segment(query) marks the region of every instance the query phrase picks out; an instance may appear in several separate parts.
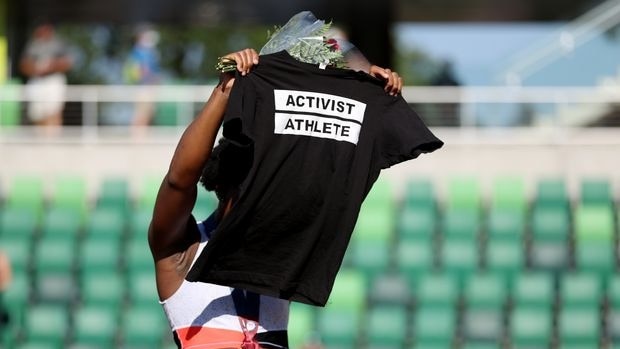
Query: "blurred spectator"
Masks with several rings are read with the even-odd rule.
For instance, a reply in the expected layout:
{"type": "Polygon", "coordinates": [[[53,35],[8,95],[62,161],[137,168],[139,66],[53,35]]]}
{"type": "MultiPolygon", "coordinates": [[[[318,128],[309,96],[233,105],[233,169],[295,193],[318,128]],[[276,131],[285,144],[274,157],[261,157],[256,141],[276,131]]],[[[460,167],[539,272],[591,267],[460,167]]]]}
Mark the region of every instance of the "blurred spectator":
{"type": "Polygon", "coordinates": [[[51,127],[57,127],[62,125],[62,115],[64,107],[66,90],[66,74],[73,64],[67,46],[56,33],[52,24],[44,22],[36,26],[20,60],[20,70],[28,79],[28,94],[31,100],[28,106],[28,117],[33,124],[51,127]]]}
{"type": "Polygon", "coordinates": [[[4,252],[0,250],[0,329],[3,329],[5,327],[9,320],[8,312],[5,308],[3,297],[4,292],[8,289],[12,279],[12,275],[10,263],[8,256],[4,252]]]}
{"type": "MultiPolygon", "coordinates": [[[[437,105],[437,112],[442,123],[440,124],[452,126],[461,126],[460,113],[460,106],[456,103],[442,103],[437,105]]],[[[438,72],[431,81],[431,86],[459,86],[461,85],[457,79],[454,72],[453,65],[450,61],[443,61],[438,72]]]]}
{"type": "MultiPolygon", "coordinates": [[[[141,26],[136,33],[132,49],[126,62],[123,71],[124,79],[127,83],[141,85],[153,85],[158,83],[160,78],[160,69],[159,54],[157,50],[157,45],[159,41],[159,33],[150,27],[145,26],[141,26]]],[[[149,94],[146,92],[137,96],[138,100],[135,106],[133,118],[132,122],[134,126],[146,126],[151,122],[154,112],[154,104],[151,99],[149,94]]]]}

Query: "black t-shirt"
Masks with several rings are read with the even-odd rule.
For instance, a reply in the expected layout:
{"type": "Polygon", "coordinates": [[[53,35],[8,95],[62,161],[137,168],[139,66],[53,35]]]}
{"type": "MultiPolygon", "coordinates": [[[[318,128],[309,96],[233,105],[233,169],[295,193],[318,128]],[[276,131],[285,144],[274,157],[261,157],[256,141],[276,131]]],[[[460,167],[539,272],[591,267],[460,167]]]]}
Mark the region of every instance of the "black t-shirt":
{"type": "Polygon", "coordinates": [[[261,56],[259,65],[247,76],[237,78],[231,93],[224,121],[224,136],[253,150],[253,162],[247,177],[243,183],[238,201],[219,226],[187,277],[191,281],[201,281],[241,288],[263,294],[315,305],[325,305],[330,293],[357,219],[362,202],[383,169],[439,148],[444,144],[433,135],[402,97],[389,96],[383,89],[383,84],[366,73],[340,69],[323,68],[297,61],[283,51],[278,53],[261,56]]]}

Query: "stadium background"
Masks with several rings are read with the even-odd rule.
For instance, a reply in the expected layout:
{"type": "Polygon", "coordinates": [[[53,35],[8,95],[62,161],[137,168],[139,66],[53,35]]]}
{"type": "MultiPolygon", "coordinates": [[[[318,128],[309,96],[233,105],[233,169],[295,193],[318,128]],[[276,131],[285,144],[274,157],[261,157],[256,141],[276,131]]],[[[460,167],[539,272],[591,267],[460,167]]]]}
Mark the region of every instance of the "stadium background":
{"type": "MultiPolygon", "coordinates": [[[[364,205],[348,254],[328,306],[324,310],[293,304],[290,328],[292,348],[319,342],[327,348],[620,348],[620,279],[618,275],[618,177],[620,82],[620,1],[349,1],[334,2],[220,1],[121,1],[0,0],[0,248],[10,255],[15,278],[3,298],[12,320],[2,333],[2,348],[172,348],[171,337],[155,294],[152,263],[144,237],[156,191],[180,134],[209,92],[216,76],[212,67],[218,55],[248,46],[261,47],[268,29],[303,9],[312,9],[320,18],[333,18],[373,62],[398,69],[409,83],[402,93],[447,146],[436,153],[385,171],[364,205]],[[50,135],[29,124],[25,116],[28,97],[16,64],[36,18],[51,18],[78,58],[69,76],[70,85],[62,132],[50,135]],[[126,85],[115,68],[129,50],[134,26],[147,22],[160,33],[159,46],[165,79],[156,87],[126,85]],[[138,129],[105,124],[106,113],[127,112],[146,88],[157,107],[152,126],[138,129]],[[191,53],[200,52],[192,64],[191,53]]],[[[214,208],[214,197],[202,194],[195,211],[201,217],[214,208]]]]}

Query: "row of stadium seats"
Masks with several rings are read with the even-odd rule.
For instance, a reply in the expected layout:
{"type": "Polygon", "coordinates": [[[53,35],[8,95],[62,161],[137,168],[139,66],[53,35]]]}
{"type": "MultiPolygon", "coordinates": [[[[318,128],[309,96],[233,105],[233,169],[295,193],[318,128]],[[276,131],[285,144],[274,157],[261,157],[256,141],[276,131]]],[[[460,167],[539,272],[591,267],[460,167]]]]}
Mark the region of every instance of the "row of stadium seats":
{"type": "MultiPolygon", "coordinates": [[[[292,348],[298,348],[313,332],[330,348],[495,348],[514,341],[516,347],[547,347],[561,343],[563,347],[595,348],[620,337],[619,282],[614,274],[617,267],[617,240],[616,208],[609,181],[583,181],[579,198],[570,199],[563,181],[539,181],[533,199],[527,197],[522,179],[498,178],[488,199],[483,197],[477,180],[459,178],[449,183],[446,197],[439,197],[431,180],[411,180],[399,201],[388,181],[378,181],[365,202],[329,307],[319,310],[294,303],[290,329],[292,348]],[[341,315],[340,307],[352,306],[341,315]]],[[[5,298],[15,319],[2,347],[12,348],[83,347],[169,347],[170,335],[155,293],[152,259],[146,243],[146,233],[159,179],[145,180],[135,195],[124,178],[103,181],[97,197],[88,199],[83,178],[61,178],[45,189],[41,178],[21,177],[10,184],[0,200],[0,247],[10,254],[15,272],[15,281],[5,298]],[[48,331],[46,316],[61,327],[48,331]],[[140,339],[150,325],[152,340],[140,339]],[[106,336],[97,336],[97,325],[106,336]],[[143,316],[145,327],[138,324],[143,316]]],[[[214,197],[201,190],[195,215],[203,218],[217,205],[214,197]]]]}

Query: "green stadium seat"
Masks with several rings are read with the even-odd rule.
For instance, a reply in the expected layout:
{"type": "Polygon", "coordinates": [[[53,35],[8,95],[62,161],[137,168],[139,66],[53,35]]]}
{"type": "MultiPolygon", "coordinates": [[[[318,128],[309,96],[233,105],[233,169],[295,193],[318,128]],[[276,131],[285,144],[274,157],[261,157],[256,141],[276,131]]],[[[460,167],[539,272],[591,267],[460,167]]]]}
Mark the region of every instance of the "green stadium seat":
{"type": "Polygon", "coordinates": [[[25,323],[24,327],[26,340],[31,341],[38,341],[58,345],[62,345],[68,335],[70,327],[69,322],[69,309],[58,305],[40,304],[31,306],[26,310],[25,319],[25,323]]]}
{"type": "Polygon", "coordinates": [[[118,310],[105,306],[82,306],[75,310],[73,318],[74,322],[74,335],[73,341],[88,345],[94,345],[106,348],[110,348],[114,346],[116,339],[116,335],[119,328],[119,317],[118,310]]]}
{"type": "Polygon", "coordinates": [[[30,286],[28,276],[24,273],[14,274],[9,288],[5,290],[0,300],[3,308],[8,315],[9,322],[5,324],[0,329],[0,347],[5,348],[11,348],[15,347],[15,343],[21,336],[24,323],[24,315],[30,301],[30,286]]]}
{"type": "MultiPolygon", "coordinates": [[[[73,341],[67,349],[107,349],[109,344],[97,343],[92,343],[88,340],[82,341],[75,340],[77,341],[73,341]]],[[[126,348],[129,349],[131,348],[126,348]]]]}
{"type": "Polygon", "coordinates": [[[436,343],[431,340],[425,340],[427,341],[421,340],[423,341],[419,341],[412,347],[415,349],[441,349],[450,348],[452,347],[448,344],[442,343],[436,343]]]}
{"type": "Polygon", "coordinates": [[[475,177],[470,177],[462,176],[460,177],[454,177],[449,180],[447,198],[447,207],[451,209],[461,209],[470,210],[476,212],[480,212],[481,206],[481,194],[479,182],[475,177]]]}
{"type": "Polygon", "coordinates": [[[614,238],[614,221],[612,208],[610,206],[582,205],[576,208],[574,213],[575,217],[575,236],[577,245],[583,241],[598,241],[611,242],[614,238]]]}
{"type": "Polygon", "coordinates": [[[135,306],[154,306],[159,308],[158,303],[159,300],[155,280],[154,269],[149,271],[146,270],[131,272],[127,275],[127,289],[130,303],[135,306]]]}
{"type": "Polygon", "coordinates": [[[94,237],[88,237],[83,242],[79,252],[78,262],[77,267],[83,272],[108,271],[114,271],[119,270],[121,257],[119,241],[115,241],[110,239],[94,237]]]}
{"type": "Polygon", "coordinates": [[[298,302],[291,302],[289,318],[288,331],[289,346],[292,348],[301,348],[306,344],[311,343],[314,339],[312,336],[315,331],[316,311],[314,307],[298,302]]]}
{"type": "Polygon", "coordinates": [[[78,212],[82,214],[83,219],[87,209],[87,204],[86,183],[85,178],[79,176],[67,175],[65,176],[61,176],[55,179],[53,186],[53,194],[51,202],[54,207],[64,208],[78,212]]]}
{"type": "Polygon", "coordinates": [[[498,309],[502,308],[507,298],[507,288],[506,283],[500,275],[488,273],[478,273],[471,276],[466,282],[464,289],[464,298],[468,308],[471,309],[483,309],[487,308],[494,309],[498,309]]]}
{"type": "Polygon", "coordinates": [[[147,237],[149,225],[152,218],[152,209],[136,209],[132,214],[129,220],[129,227],[128,231],[130,240],[134,240],[147,241],[147,237]]]}
{"type": "Polygon", "coordinates": [[[506,298],[506,289],[505,282],[498,276],[494,274],[487,273],[474,275],[467,280],[464,290],[464,297],[466,308],[463,324],[465,336],[468,340],[490,342],[498,342],[501,338],[503,330],[503,308],[506,298]]]}
{"type": "Polygon", "coordinates": [[[513,290],[513,301],[517,306],[530,308],[532,307],[547,310],[551,309],[554,298],[554,287],[552,278],[549,273],[537,272],[525,272],[519,274],[515,279],[513,290]]]}
{"type": "Polygon", "coordinates": [[[563,210],[568,210],[569,206],[569,200],[564,179],[542,179],[537,183],[537,187],[535,201],[535,207],[546,208],[555,208],[563,210]]]}
{"type": "Polygon", "coordinates": [[[599,342],[601,323],[598,308],[591,308],[566,308],[561,311],[558,320],[558,325],[559,339],[562,347],[569,346],[579,346],[593,348],[599,348],[599,342]]]}
{"type": "Polygon", "coordinates": [[[155,348],[161,345],[163,336],[171,331],[164,314],[160,309],[152,307],[139,307],[133,306],[123,312],[121,321],[122,325],[122,342],[124,347],[132,348],[133,347],[155,348]]]}
{"type": "Polygon", "coordinates": [[[368,283],[364,274],[358,271],[349,269],[341,269],[338,273],[327,304],[329,308],[336,309],[342,309],[351,310],[356,313],[360,313],[364,310],[364,306],[367,298],[366,292],[368,283]]]}
{"type": "Polygon", "coordinates": [[[368,326],[366,331],[367,339],[370,347],[384,347],[402,348],[405,343],[408,324],[407,323],[407,311],[404,307],[396,305],[375,305],[369,309],[366,319],[368,326]]]}
{"type": "Polygon", "coordinates": [[[38,218],[31,210],[22,208],[10,207],[6,207],[0,211],[0,240],[15,239],[23,239],[28,240],[33,239],[35,231],[37,227],[38,218]]]}
{"type": "Polygon", "coordinates": [[[488,216],[487,226],[488,232],[488,238],[491,240],[505,240],[517,243],[523,240],[525,225],[525,216],[520,212],[503,209],[490,209],[488,216]]]}
{"type": "Polygon", "coordinates": [[[456,328],[456,312],[454,306],[436,307],[431,307],[421,306],[416,309],[414,316],[414,329],[413,331],[416,344],[415,348],[425,347],[428,345],[440,345],[444,348],[450,348],[455,336],[456,328]]]}
{"type": "Polygon", "coordinates": [[[469,342],[464,344],[462,348],[465,349],[500,349],[501,345],[497,343],[476,342],[469,342]]]}
{"type": "Polygon", "coordinates": [[[493,183],[492,192],[491,205],[494,209],[512,211],[517,213],[524,214],[527,208],[527,202],[525,190],[525,185],[523,179],[519,177],[502,176],[494,179],[493,183]]]}
{"type": "Polygon", "coordinates": [[[478,237],[480,226],[480,221],[479,214],[473,210],[453,209],[446,209],[446,210],[443,216],[441,229],[444,237],[454,239],[458,239],[470,241],[474,241],[478,239],[478,237]]]}
{"type": "Polygon", "coordinates": [[[14,273],[27,273],[31,264],[32,253],[31,240],[24,239],[20,238],[16,239],[1,238],[0,241],[0,248],[7,254],[11,264],[11,267],[14,273]]]}
{"type": "Polygon", "coordinates": [[[387,241],[367,241],[353,238],[354,240],[349,248],[351,249],[351,256],[350,260],[353,267],[365,273],[367,280],[371,280],[376,276],[386,271],[388,268],[390,256],[389,246],[387,241]]]}
{"type": "Polygon", "coordinates": [[[620,310],[620,276],[616,275],[615,275],[610,278],[610,279],[608,283],[608,295],[610,306],[613,308],[620,310]]]}
{"type": "Polygon", "coordinates": [[[80,284],[81,300],[83,305],[103,306],[107,306],[118,309],[125,299],[125,281],[122,275],[116,271],[100,271],[94,272],[90,271],[83,274],[80,278],[80,284]]]}
{"type": "Polygon", "coordinates": [[[137,209],[146,209],[152,212],[154,205],[161,183],[163,179],[163,175],[150,175],[143,178],[142,182],[140,183],[138,195],[137,200],[137,209]]]}
{"type": "Polygon", "coordinates": [[[51,342],[45,341],[28,341],[28,342],[20,344],[19,347],[21,349],[62,349],[64,346],[58,343],[51,342]]]}
{"type": "Polygon", "coordinates": [[[533,241],[531,248],[531,259],[533,268],[537,270],[551,272],[560,272],[569,268],[569,252],[568,241],[553,243],[555,242],[537,241],[533,241]]]}
{"type": "Polygon", "coordinates": [[[429,178],[410,178],[405,185],[405,194],[403,200],[403,205],[406,207],[423,207],[436,208],[437,204],[435,189],[434,185],[429,178]]]}
{"type": "Polygon", "coordinates": [[[119,177],[107,177],[102,180],[99,191],[96,207],[99,208],[119,210],[126,213],[129,209],[130,200],[129,183],[125,178],[119,177]]]}
{"type": "Polygon", "coordinates": [[[373,184],[372,188],[365,199],[361,210],[381,208],[391,210],[389,211],[394,212],[395,202],[393,193],[393,189],[390,181],[384,178],[380,178],[373,184]]]}
{"type": "Polygon", "coordinates": [[[478,252],[476,240],[469,241],[465,241],[458,239],[455,240],[446,238],[443,243],[441,250],[441,264],[444,272],[454,276],[460,284],[470,275],[477,270],[478,264],[478,252]]]}
{"type": "Polygon", "coordinates": [[[9,189],[7,201],[7,207],[12,208],[18,208],[30,210],[36,217],[40,217],[43,210],[44,200],[45,197],[42,179],[37,176],[32,176],[25,175],[16,177],[13,179],[9,189]]]}
{"type": "Polygon", "coordinates": [[[585,307],[593,309],[598,307],[602,299],[603,292],[600,279],[593,274],[585,273],[571,273],[569,274],[565,274],[560,277],[560,297],[565,308],[585,307]]]}
{"type": "Polygon", "coordinates": [[[106,239],[119,240],[124,236],[125,230],[125,219],[123,214],[117,210],[106,208],[102,209],[100,208],[92,211],[89,217],[86,229],[86,235],[89,237],[105,238],[106,239]]]}
{"type": "Polygon", "coordinates": [[[436,196],[433,184],[429,179],[418,178],[414,179],[410,179],[406,184],[404,200],[404,208],[424,208],[434,210],[436,209],[436,196]]]}
{"type": "Polygon", "coordinates": [[[592,205],[611,206],[613,202],[612,193],[609,181],[606,179],[601,179],[590,178],[586,179],[583,179],[580,184],[581,185],[580,189],[580,202],[584,205],[592,205]]]}
{"type": "Polygon", "coordinates": [[[532,265],[539,270],[556,271],[560,271],[566,269],[569,264],[569,256],[568,250],[570,222],[569,214],[566,207],[556,206],[536,206],[533,211],[531,224],[532,238],[532,244],[531,251],[532,265]]]}
{"type": "Polygon", "coordinates": [[[38,272],[35,274],[34,285],[34,297],[36,301],[45,303],[56,304],[67,306],[75,300],[78,293],[77,286],[71,272],[65,271],[50,271],[48,272],[38,272]]]}
{"type": "Polygon", "coordinates": [[[510,339],[515,348],[548,348],[553,334],[553,326],[551,309],[527,306],[522,307],[518,306],[512,311],[510,318],[510,339]]]}
{"type": "Polygon", "coordinates": [[[7,305],[11,304],[15,304],[24,305],[30,302],[31,285],[31,281],[29,275],[25,273],[21,272],[17,272],[13,271],[12,280],[9,288],[4,291],[2,298],[3,303],[7,305]]]}
{"type": "Polygon", "coordinates": [[[415,206],[411,207],[405,207],[399,216],[397,229],[399,240],[403,240],[428,241],[433,239],[436,228],[436,222],[437,220],[435,210],[429,207],[420,207],[415,206]]]}
{"type": "Polygon", "coordinates": [[[582,241],[575,247],[576,259],[576,264],[579,270],[597,273],[601,276],[607,276],[614,272],[616,267],[616,261],[613,244],[605,242],[591,241],[582,241]]]}
{"type": "Polygon", "coordinates": [[[353,235],[353,240],[362,240],[376,242],[383,241],[388,242],[392,240],[395,224],[396,216],[389,206],[384,208],[374,207],[367,206],[360,211],[353,235]]]}
{"type": "Polygon", "coordinates": [[[397,270],[406,277],[410,285],[414,285],[420,277],[420,276],[434,270],[434,250],[432,241],[414,241],[404,240],[399,242],[396,248],[395,262],[397,270]]]}
{"type": "Polygon", "coordinates": [[[51,271],[56,272],[71,272],[75,266],[76,242],[74,239],[68,238],[53,237],[49,238],[46,237],[39,240],[35,249],[35,256],[34,267],[37,272],[47,272],[51,271]]]}
{"type": "Polygon", "coordinates": [[[371,304],[394,305],[405,306],[411,303],[411,297],[412,293],[407,279],[402,275],[398,273],[385,273],[373,279],[370,290],[369,299],[371,304]]]}
{"type": "Polygon", "coordinates": [[[58,238],[63,239],[68,238],[73,239],[77,239],[81,225],[82,218],[78,212],[66,208],[52,207],[46,212],[43,220],[42,233],[42,237],[53,239],[58,238]]]}
{"type": "Polygon", "coordinates": [[[347,348],[351,349],[359,347],[358,343],[360,323],[361,321],[360,314],[354,311],[345,309],[336,309],[329,306],[318,310],[318,331],[321,336],[321,340],[325,347],[330,348],[347,348]]]}
{"type": "Polygon", "coordinates": [[[322,340],[327,347],[335,347],[352,348],[356,347],[362,315],[364,311],[367,296],[366,293],[367,282],[364,274],[358,271],[349,269],[341,269],[337,276],[326,307],[318,310],[318,329],[321,336],[322,340]]]}
{"type": "Polygon", "coordinates": [[[620,343],[620,276],[614,275],[609,282],[607,295],[609,303],[609,310],[608,319],[607,323],[608,327],[607,329],[610,337],[616,343],[620,343]]]}
{"type": "Polygon", "coordinates": [[[139,240],[135,239],[127,241],[126,245],[125,262],[125,267],[129,272],[152,271],[154,270],[154,260],[149,247],[146,237],[139,240]]]}
{"type": "Polygon", "coordinates": [[[570,218],[567,210],[556,207],[537,207],[533,209],[532,218],[532,236],[535,241],[553,242],[562,243],[566,242],[569,236],[570,223],[570,218]]]}
{"type": "Polygon", "coordinates": [[[457,298],[459,297],[459,290],[457,281],[454,277],[444,273],[438,273],[436,274],[427,274],[421,278],[414,292],[416,299],[416,304],[428,307],[436,307],[441,308],[452,307],[456,305],[457,298]]]}
{"type": "Polygon", "coordinates": [[[485,257],[486,269],[490,272],[505,276],[509,282],[520,273],[523,268],[524,262],[524,255],[523,248],[520,242],[514,242],[507,240],[490,240],[487,245],[485,257]]]}

